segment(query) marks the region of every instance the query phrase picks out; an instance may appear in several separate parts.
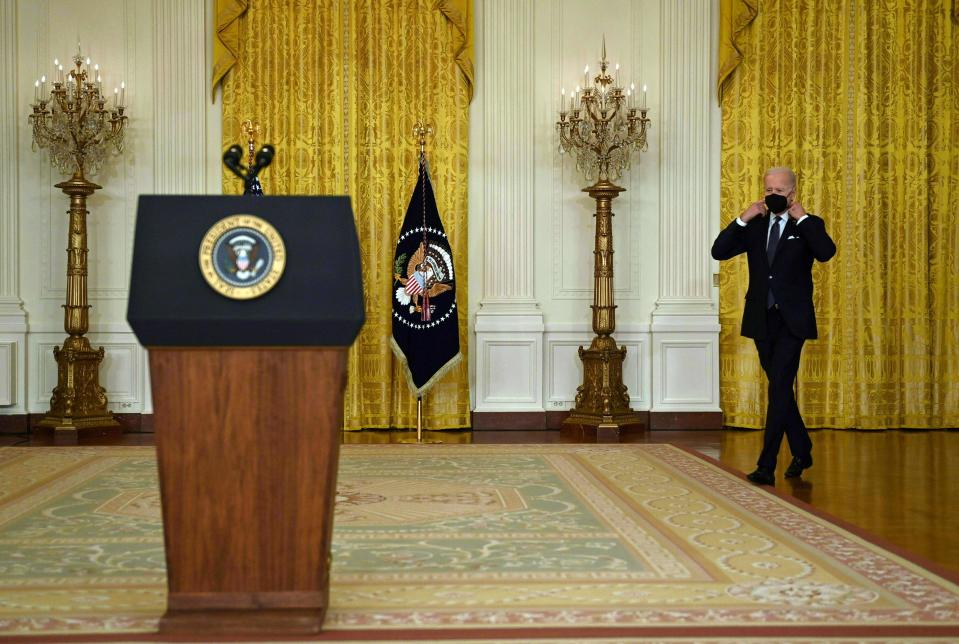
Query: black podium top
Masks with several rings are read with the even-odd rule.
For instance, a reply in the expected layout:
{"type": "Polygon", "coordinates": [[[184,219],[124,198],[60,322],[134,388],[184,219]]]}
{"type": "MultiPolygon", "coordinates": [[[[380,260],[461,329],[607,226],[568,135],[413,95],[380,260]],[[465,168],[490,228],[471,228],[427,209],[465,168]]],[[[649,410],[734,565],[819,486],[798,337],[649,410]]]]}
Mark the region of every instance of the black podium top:
{"type": "Polygon", "coordinates": [[[350,346],[365,320],[359,248],[349,197],[177,196],[144,195],[139,198],[127,320],[143,346],[350,346]],[[251,299],[232,299],[217,292],[202,275],[199,257],[201,245],[212,225],[232,215],[252,215],[268,222],[284,241],[285,270],[271,290],[251,299]]]}

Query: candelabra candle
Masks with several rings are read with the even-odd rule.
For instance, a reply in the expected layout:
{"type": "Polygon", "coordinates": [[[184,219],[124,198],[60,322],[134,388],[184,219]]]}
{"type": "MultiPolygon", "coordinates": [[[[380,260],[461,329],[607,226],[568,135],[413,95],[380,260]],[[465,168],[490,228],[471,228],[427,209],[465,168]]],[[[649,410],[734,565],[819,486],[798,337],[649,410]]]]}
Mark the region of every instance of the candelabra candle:
{"type": "Polygon", "coordinates": [[[648,150],[647,132],[651,124],[646,106],[646,86],[643,87],[643,106],[638,113],[633,107],[637,95],[633,83],[625,93],[619,83],[620,69],[618,63],[614,70],[615,76],[610,73],[604,42],[602,56],[599,62],[599,73],[591,81],[588,66],[584,68],[585,85],[580,96],[579,86],[571,96],[572,105],[569,117],[565,118],[565,101],[561,98],[560,118],[556,125],[560,138],[561,148],[575,157],[578,169],[588,178],[608,181],[618,179],[630,166],[632,154],[637,150],[648,150]]]}

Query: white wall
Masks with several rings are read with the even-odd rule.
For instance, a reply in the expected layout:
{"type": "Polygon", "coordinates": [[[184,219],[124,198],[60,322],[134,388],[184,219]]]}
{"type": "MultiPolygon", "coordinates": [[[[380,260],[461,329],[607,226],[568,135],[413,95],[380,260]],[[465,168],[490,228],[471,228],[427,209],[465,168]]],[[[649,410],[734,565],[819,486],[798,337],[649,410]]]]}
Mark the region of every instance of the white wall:
{"type": "Polygon", "coordinates": [[[190,193],[219,192],[219,106],[210,104],[208,88],[210,6],[196,0],[102,0],[80,3],[63,0],[0,0],[0,88],[0,145],[16,152],[0,157],[0,268],[0,414],[46,412],[57,375],[51,349],[64,340],[62,304],[65,296],[66,244],[68,198],[52,185],[65,178],[50,164],[46,150],[34,151],[27,117],[33,96],[33,82],[41,73],[50,76],[54,57],[67,62],[75,51],[78,37],[84,54],[100,64],[106,89],[126,81],[129,119],[124,151],[90,179],[105,187],[88,199],[90,342],[107,350],[99,375],[114,412],[151,412],[147,357],[125,322],[126,306],[137,197],[141,194],[179,192],[190,193]]]}
{"type": "Polygon", "coordinates": [[[608,0],[600,6],[584,0],[478,0],[476,5],[477,91],[472,109],[470,189],[470,280],[474,406],[477,411],[550,411],[570,408],[583,373],[576,349],[590,342],[593,271],[594,201],[580,190],[588,184],[569,157],[559,154],[555,127],[561,86],[582,85],[584,64],[595,72],[604,34],[610,63],[620,62],[625,78],[648,85],[652,124],[648,151],[635,157],[632,171],[618,183],[628,190],[613,202],[617,340],[628,347],[624,376],[635,409],[657,411],[718,411],[718,320],[709,247],[718,230],[719,112],[714,96],[716,3],[705,0],[608,0]]]}

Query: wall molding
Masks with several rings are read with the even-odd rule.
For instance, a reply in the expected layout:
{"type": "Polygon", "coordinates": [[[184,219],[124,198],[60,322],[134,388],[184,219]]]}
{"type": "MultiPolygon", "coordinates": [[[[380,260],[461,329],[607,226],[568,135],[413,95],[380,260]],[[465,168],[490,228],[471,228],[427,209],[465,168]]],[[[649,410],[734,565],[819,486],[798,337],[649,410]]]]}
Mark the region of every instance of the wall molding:
{"type": "Polygon", "coordinates": [[[476,342],[474,352],[476,411],[543,411],[542,392],[542,367],[543,327],[541,314],[514,315],[504,314],[476,314],[476,342]],[[523,395],[504,395],[502,387],[508,387],[523,395]]]}
{"type": "Polygon", "coordinates": [[[688,412],[692,411],[719,412],[718,361],[718,329],[714,330],[704,323],[700,326],[674,327],[669,330],[656,331],[652,332],[652,363],[653,379],[651,412],[688,412]]]}
{"type": "Polygon", "coordinates": [[[19,83],[8,82],[16,78],[19,59],[17,48],[17,29],[18,25],[17,4],[15,0],[0,0],[0,75],[6,82],[0,83],[0,146],[5,152],[0,162],[0,307],[0,315],[8,316],[17,314],[21,304],[19,296],[19,230],[18,213],[19,181],[17,155],[9,153],[18,149],[18,128],[22,127],[21,120],[26,115],[26,105],[20,109],[19,83]]]}
{"type": "Polygon", "coordinates": [[[19,163],[18,129],[28,130],[24,121],[26,117],[26,101],[21,109],[21,100],[30,98],[19,81],[18,70],[21,58],[17,49],[19,19],[16,0],[0,0],[0,77],[10,82],[0,83],[0,148],[6,152],[0,159],[0,413],[15,413],[24,409],[23,401],[25,396],[24,371],[22,366],[27,328],[27,319],[20,293],[19,163]]]}
{"type": "Polygon", "coordinates": [[[154,125],[154,152],[153,156],[154,188],[156,194],[202,194],[206,192],[207,167],[209,163],[207,152],[207,114],[209,78],[207,60],[207,30],[196,29],[197,25],[206,26],[207,3],[194,0],[153,0],[155,35],[153,55],[154,81],[153,101],[154,125]],[[182,70],[200,67],[201,73],[183,74],[182,70]]]}
{"type": "Polygon", "coordinates": [[[660,239],[659,294],[656,311],[669,310],[674,304],[686,309],[697,304],[701,314],[717,314],[713,301],[711,245],[719,220],[719,151],[715,115],[719,110],[714,94],[713,38],[702,36],[714,32],[714,14],[711,0],[691,0],[684,2],[663,1],[660,28],[663,46],[662,65],[663,93],[660,117],[662,121],[660,239]]]}
{"type": "Polygon", "coordinates": [[[18,366],[22,358],[22,352],[18,352],[19,342],[15,339],[4,339],[0,336],[0,406],[11,406],[16,404],[18,399],[18,366]]]}
{"type": "Polygon", "coordinates": [[[533,59],[527,54],[534,32],[534,3],[518,3],[511,0],[486,0],[482,5],[481,51],[496,54],[483,56],[483,65],[478,66],[484,86],[481,94],[483,133],[480,143],[485,163],[482,196],[479,208],[483,213],[484,231],[483,294],[480,308],[494,312],[500,303],[511,309],[522,308],[535,312],[537,306],[534,296],[532,243],[534,209],[532,192],[534,165],[534,96],[528,91],[534,76],[533,59]]]}

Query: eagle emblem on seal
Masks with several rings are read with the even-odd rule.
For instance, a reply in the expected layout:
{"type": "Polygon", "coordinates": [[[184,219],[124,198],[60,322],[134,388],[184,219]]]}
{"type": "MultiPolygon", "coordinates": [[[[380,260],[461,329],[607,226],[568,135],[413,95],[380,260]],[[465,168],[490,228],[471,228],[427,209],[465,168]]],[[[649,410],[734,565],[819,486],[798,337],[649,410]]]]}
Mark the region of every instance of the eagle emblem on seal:
{"type": "Polygon", "coordinates": [[[395,293],[396,300],[403,306],[408,306],[411,315],[419,312],[421,321],[430,321],[436,305],[431,304],[429,300],[452,290],[453,270],[451,255],[447,250],[437,245],[421,242],[417,249],[408,260],[405,254],[399,256],[394,267],[394,278],[400,284],[395,293]]]}

